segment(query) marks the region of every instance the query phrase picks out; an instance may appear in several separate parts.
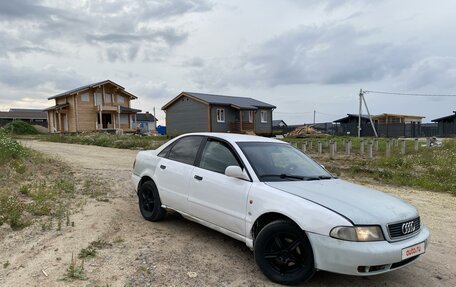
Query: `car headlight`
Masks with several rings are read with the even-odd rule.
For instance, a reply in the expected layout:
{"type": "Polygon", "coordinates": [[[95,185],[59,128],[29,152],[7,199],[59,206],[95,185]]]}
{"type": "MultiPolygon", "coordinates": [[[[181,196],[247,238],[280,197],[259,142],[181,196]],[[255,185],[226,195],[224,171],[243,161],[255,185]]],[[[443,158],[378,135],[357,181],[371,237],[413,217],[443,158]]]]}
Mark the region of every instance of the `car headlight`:
{"type": "Polygon", "coordinates": [[[353,227],[343,226],[339,226],[333,228],[330,233],[331,237],[343,240],[352,241],[358,241],[362,242],[371,241],[378,241],[385,240],[381,228],[378,226],[357,226],[353,227]]]}

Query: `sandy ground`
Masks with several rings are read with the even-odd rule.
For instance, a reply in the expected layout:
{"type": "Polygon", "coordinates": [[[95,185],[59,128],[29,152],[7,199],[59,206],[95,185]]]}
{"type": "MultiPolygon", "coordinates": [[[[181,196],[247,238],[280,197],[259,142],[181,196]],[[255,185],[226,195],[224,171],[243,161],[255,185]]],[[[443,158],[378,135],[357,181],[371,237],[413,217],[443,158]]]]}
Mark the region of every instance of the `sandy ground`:
{"type": "MultiPolygon", "coordinates": [[[[45,142],[29,141],[24,143],[32,148],[68,162],[78,177],[94,173],[112,190],[108,202],[100,202],[91,199],[70,219],[76,223],[74,227],[65,227],[60,231],[41,231],[38,225],[14,232],[0,227],[0,264],[7,261],[11,264],[6,268],[0,267],[0,286],[273,286],[255,265],[252,252],[242,243],[185,219],[176,214],[169,214],[165,221],[157,223],[148,222],[142,219],[137,206],[137,198],[130,183],[130,172],[136,151],[45,142]],[[68,282],[61,280],[71,260],[72,253],[77,254],[92,241],[100,239],[110,242],[113,246],[98,251],[97,256],[83,262],[88,280],[68,282]]],[[[371,186],[393,194],[413,203],[420,210],[423,222],[429,226],[432,232],[431,244],[426,254],[413,264],[395,272],[365,278],[320,272],[304,286],[456,286],[456,197],[447,194],[387,186],[371,186]]]]}

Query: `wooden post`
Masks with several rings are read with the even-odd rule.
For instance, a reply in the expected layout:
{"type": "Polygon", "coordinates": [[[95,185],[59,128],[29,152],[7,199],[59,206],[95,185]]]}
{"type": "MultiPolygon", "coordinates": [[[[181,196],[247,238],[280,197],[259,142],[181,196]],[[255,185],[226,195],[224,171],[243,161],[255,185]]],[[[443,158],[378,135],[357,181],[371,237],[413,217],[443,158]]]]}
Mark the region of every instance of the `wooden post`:
{"type": "Polygon", "coordinates": [[[322,143],[319,139],[318,141],[318,153],[321,154],[322,154],[322,143]]]}
{"type": "Polygon", "coordinates": [[[365,149],[365,142],[363,138],[360,142],[360,154],[363,155],[364,155],[365,149]]]}
{"type": "Polygon", "coordinates": [[[414,150],[417,151],[419,150],[419,142],[418,138],[415,138],[414,150]]]}
{"type": "Polygon", "coordinates": [[[62,125],[61,118],[61,114],[59,110],[58,115],[58,129],[56,129],[60,132],[62,131],[61,126],[62,125]]]}
{"type": "Polygon", "coordinates": [[[335,139],[334,144],[334,152],[337,153],[337,142],[335,139]]]}
{"type": "Polygon", "coordinates": [[[401,153],[403,156],[406,152],[406,141],[404,140],[402,140],[401,145],[401,153]]]}
{"type": "Polygon", "coordinates": [[[331,141],[329,142],[330,158],[333,159],[334,159],[335,151],[335,142],[331,141]]]}
{"type": "Polygon", "coordinates": [[[349,140],[346,145],[346,154],[349,155],[350,155],[351,151],[351,140],[349,140]]]}
{"type": "Polygon", "coordinates": [[[377,153],[379,149],[379,143],[378,139],[374,139],[374,148],[377,153]]]}
{"type": "Polygon", "coordinates": [[[305,153],[306,153],[307,147],[307,141],[305,142],[303,142],[302,147],[302,152],[305,153]]]}
{"type": "Polygon", "coordinates": [[[373,157],[373,142],[371,141],[369,141],[368,146],[368,153],[369,159],[372,159],[373,157]]]}
{"type": "Polygon", "coordinates": [[[391,143],[389,139],[387,139],[386,142],[386,156],[387,158],[391,156],[391,143]]]}

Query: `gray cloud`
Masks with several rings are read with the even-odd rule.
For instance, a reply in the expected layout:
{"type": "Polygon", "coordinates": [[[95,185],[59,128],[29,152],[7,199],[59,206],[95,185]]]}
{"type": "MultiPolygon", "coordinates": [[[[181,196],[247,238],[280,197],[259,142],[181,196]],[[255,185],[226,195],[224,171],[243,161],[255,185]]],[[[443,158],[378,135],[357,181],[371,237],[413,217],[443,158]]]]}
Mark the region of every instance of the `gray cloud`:
{"type": "Polygon", "coordinates": [[[302,26],[277,36],[250,50],[247,54],[239,55],[233,63],[233,58],[225,59],[219,59],[203,67],[204,73],[195,73],[196,77],[195,81],[201,85],[215,85],[219,87],[230,84],[249,86],[253,85],[266,86],[271,86],[301,84],[341,84],[377,80],[396,75],[413,64],[417,59],[416,47],[391,43],[369,41],[369,36],[376,32],[359,30],[352,25],[338,24],[339,25],[309,26],[302,26]]]}
{"type": "Polygon", "coordinates": [[[76,46],[89,45],[103,51],[103,58],[112,61],[134,60],[142,53],[148,53],[141,56],[145,59],[153,59],[152,55],[157,55],[167,51],[184,42],[189,37],[183,25],[170,21],[174,18],[189,13],[203,12],[211,9],[211,4],[205,0],[161,1],[91,1],[85,4],[67,2],[54,7],[47,6],[43,1],[18,0],[20,1],[0,1],[0,14],[2,18],[0,22],[0,31],[6,37],[15,38],[16,41],[9,41],[9,46],[0,48],[0,56],[6,57],[20,53],[47,52],[52,47],[62,53],[69,54],[65,51],[67,44],[76,46]],[[18,45],[22,42],[32,42],[34,45],[18,45]],[[140,45],[144,49],[138,49],[140,45]]]}
{"type": "MultiPolygon", "coordinates": [[[[27,67],[17,67],[5,62],[0,62],[0,83],[14,88],[20,90],[27,90],[36,88],[40,86],[48,84],[59,90],[68,90],[88,82],[89,80],[72,69],[64,69],[53,66],[47,66],[40,69],[34,69],[27,67]]],[[[26,97],[27,93],[24,93],[24,97],[26,97]]]]}

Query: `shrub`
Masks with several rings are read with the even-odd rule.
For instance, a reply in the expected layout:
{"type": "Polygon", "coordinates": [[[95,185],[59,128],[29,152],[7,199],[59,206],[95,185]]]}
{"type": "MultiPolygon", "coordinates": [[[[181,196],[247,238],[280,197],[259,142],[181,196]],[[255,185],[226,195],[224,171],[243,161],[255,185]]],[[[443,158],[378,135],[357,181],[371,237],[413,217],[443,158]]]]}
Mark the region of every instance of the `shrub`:
{"type": "Polygon", "coordinates": [[[17,120],[10,123],[9,123],[5,126],[5,130],[9,133],[13,134],[22,135],[36,134],[40,133],[36,130],[37,129],[28,123],[20,120],[17,120]]]}
{"type": "Polygon", "coordinates": [[[0,131],[0,163],[3,163],[8,161],[12,159],[19,159],[23,158],[26,154],[26,149],[21,146],[18,142],[14,140],[6,134],[4,132],[0,131]]]}

